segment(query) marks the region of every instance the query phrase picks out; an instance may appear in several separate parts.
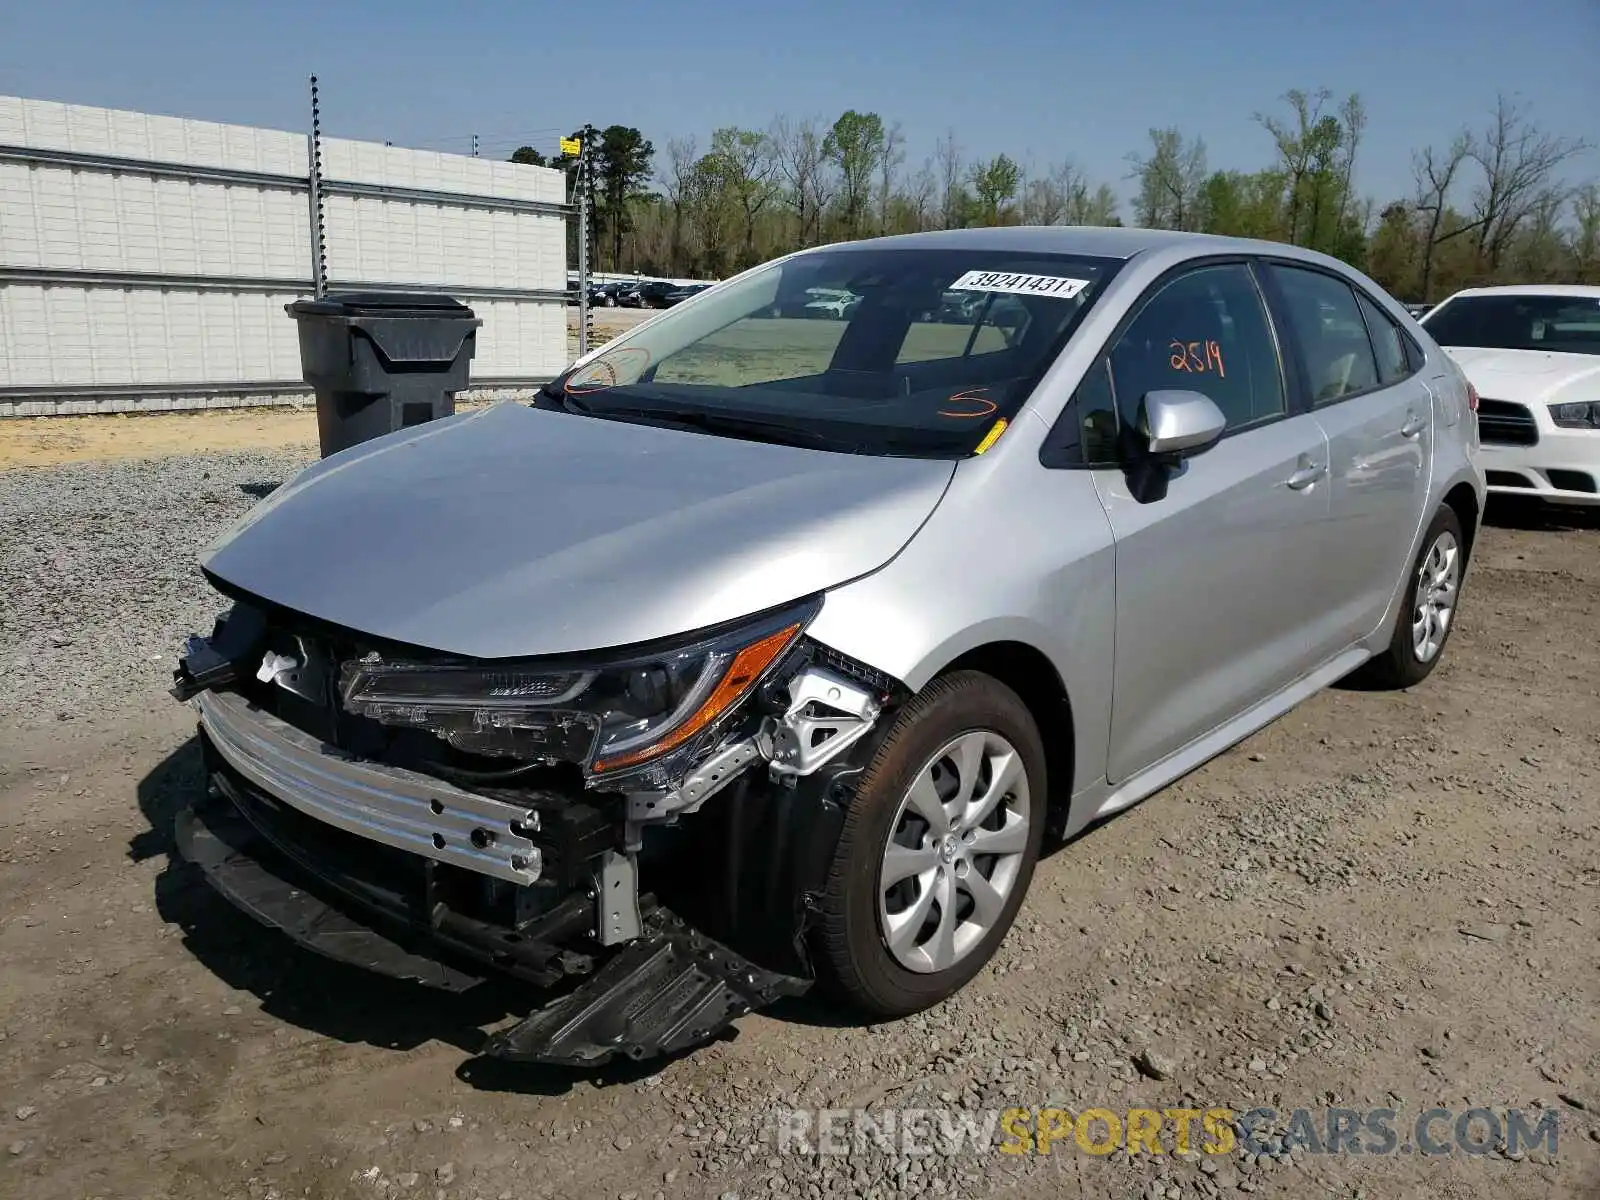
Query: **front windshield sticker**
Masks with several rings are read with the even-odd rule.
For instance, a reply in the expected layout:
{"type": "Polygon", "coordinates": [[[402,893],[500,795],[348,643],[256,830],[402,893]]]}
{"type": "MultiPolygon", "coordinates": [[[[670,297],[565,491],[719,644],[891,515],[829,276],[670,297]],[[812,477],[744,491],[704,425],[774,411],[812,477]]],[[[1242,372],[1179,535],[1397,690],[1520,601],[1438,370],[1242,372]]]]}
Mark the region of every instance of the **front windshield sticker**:
{"type": "Polygon", "coordinates": [[[636,382],[650,362],[650,352],[642,347],[623,346],[605,352],[570,375],[563,385],[566,392],[573,394],[596,392],[636,382]]]}
{"type": "Polygon", "coordinates": [[[1042,275],[974,270],[967,272],[950,285],[948,290],[1011,293],[1068,299],[1078,296],[1092,281],[1076,278],[1042,275]]]}

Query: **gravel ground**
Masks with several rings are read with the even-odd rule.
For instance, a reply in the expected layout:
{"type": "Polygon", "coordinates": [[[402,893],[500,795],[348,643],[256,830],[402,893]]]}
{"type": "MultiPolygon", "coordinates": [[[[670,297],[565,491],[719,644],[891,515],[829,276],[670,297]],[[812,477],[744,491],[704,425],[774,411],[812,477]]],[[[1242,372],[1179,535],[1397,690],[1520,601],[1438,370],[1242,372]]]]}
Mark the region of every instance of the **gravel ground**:
{"type": "Polygon", "coordinates": [[[306,459],[258,453],[0,473],[0,1074],[0,1195],[47,1199],[90,1196],[407,1198],[1035,1195],[1047,1192],[1167,1200],[1220,1197],[1600,1197],[1600,753],[1600,531],[1561,525],[1486,528],[1446,662],[1424,686],[1403,695],[1329,691],[1155,798],[1053,853],[1041,865],[1018,925],[992,965],[951,1002],[904,1022],[860,1028],[808,1000],[741,1020],[736,1036],[678,1059],[592,1075],[500,1065],[474,1057],[484,1033],[529,1004],[508,986],[443,997],[310,957],[240,916],[169,859],[171,813],[199,782],[189,714],[165,696],[174,647],[219,607],[192,567],[196,550],[306,459]],[[1405,1123],[1428,1106],[1556,1113],[1560,1153],[1328,1157],[1269,1143],[1267,1154],[1094,1156],[1059,1143],[1052,1154],[803,1153],[774,1132],[788,1108],[919,1109],[1255,1107],[1395,1107],[1405,1123]]]}
{"type": "Polygon", "coordinates": [[[314,460],[314,449],[287,454],[248,454],[73,465],[56,469],[0,471],[0,724],[26,725],[100,717],[152,692],[151,681],[170,684],[173,653],[188,632],[206,632],[223,603],[195,569],[196,557],[206,544],[268,491],[314,460]]]}

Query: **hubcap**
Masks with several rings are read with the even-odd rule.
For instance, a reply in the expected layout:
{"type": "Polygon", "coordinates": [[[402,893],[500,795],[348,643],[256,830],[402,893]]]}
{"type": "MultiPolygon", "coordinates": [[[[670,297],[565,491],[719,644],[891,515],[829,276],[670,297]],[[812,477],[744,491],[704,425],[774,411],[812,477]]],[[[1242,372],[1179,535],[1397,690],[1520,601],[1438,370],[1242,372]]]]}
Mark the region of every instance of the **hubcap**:
{"type": "Polygon", "coordinates": [[[1440,534],[1423,557],[1418,572],[1412,628],[1414,653],[1420,663],[1430,662],[1438,655],[1446,638],[1457,599],[1460,560],[1459,545],[1454,534],[1447,531],[1440,534]]]}
{"type": "Polygon", "coordinates": [[[1006,739],[991,731],[973,731],[954,738],[924,765],[898,805],[882,860],[878,887],[880,927],[890,953],[901,966],[921,974],[946,970],[971,953],[997,924],[1019,876],[1028,839],[1029,786],[1020,754],[1006,739]]]}

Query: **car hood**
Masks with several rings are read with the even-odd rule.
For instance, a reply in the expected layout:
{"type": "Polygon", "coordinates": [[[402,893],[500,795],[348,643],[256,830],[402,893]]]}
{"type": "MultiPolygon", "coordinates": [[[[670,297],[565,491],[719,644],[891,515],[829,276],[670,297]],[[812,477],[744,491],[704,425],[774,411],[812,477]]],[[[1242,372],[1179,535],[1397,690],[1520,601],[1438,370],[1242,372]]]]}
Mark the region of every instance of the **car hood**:
{"type": "Polygon", "coordinates": [[[453,654],[493,658],[593,650],[674,636],[780,605],[869,573],[893,558],[934,510],[954,471],[953,462],[835,453],[538,410],[509,402],[372,440],[323,460],[271,494],[206,551],[201,564],[219,584],[371,636],[453,654]]]}
{"type": "Polygon", "coordinates": [[[1532,350],[1445,346],[1444,350],[1461,368],[1481,396],[1521,403],[1556,403],[1600,398],[1600,356],[1532,350]]]}

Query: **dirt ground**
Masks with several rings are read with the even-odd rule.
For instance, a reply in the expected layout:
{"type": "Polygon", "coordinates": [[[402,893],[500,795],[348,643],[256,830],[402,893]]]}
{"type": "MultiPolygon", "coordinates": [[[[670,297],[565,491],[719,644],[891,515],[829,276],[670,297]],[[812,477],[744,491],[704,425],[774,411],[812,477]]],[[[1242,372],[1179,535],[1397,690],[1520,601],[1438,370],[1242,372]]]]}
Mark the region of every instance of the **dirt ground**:
{"type": "MultiPolygon", "coordinates": [[[[530,1004],[514,987],[440,996],[314,958],[240,916],[171,857],[171,815],[200,784],[191,714],[148,687],[96,718],[0,731],[0,1195],[35,1200],[122,1198],[675,1197],[961,1194],[1187,1198],[1223,1195],[1443,1198],[1600,1197],[1600,528],[1526,513],[1500,514],[1482,536],[1446,661],[1427,683],[1403,695],[1332,689],[1153,799],[1058,849],[1041,864],[1018,924],[994,963],[954,1000],[921,1017],[869,1029],[808,1000],[740,1020],[735,1036],[678,1059],[599,1074],[508,1068],[475,1057],[484,1032],[530,1004]],[[775,1105],[878,1107],[911,1099],[992,1107],[1228,1106],[1549,1109],[1559,1118],[1559,1155],[1353,1156],[1190,1162],[1059,1150],[1049,1157],[972,1156],[956,1169],[789,1158],[753,1132],[775,1105]],[[1131,1065],[1142,1049],[1161,1063],[1159,1081],[1131,1065]]],[[[171,443],[225,448],[228,437],[284,437],[306,426],[249,413],[171,443]]],[[[62,422],[58,455],[93,441],[62,422]]]]}

